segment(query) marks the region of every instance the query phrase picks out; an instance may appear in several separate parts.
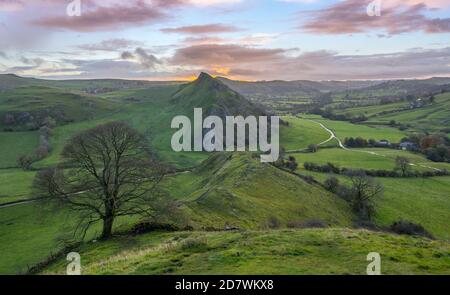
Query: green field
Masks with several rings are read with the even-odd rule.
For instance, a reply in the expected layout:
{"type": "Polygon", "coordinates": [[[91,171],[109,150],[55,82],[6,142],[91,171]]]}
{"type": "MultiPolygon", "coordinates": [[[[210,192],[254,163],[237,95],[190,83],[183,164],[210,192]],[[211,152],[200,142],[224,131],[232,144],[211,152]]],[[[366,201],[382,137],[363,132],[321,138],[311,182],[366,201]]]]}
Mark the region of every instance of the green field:
{"type": "Polygon", "coordinates": [[[409,129],[413,131],[418,131],[422,132],[427,131],[431,131],[436,132],[450,125],[450,93],[446,93],[436,96],[435,102],[431,105],[417,109],[407,110],[390,114],[374,117],[369,120],[368,123],[382,123],[386,124],[393,120],[399,123],[409,125],[409,129]]]}
{"type": "Polygon", "coordinates": [[[324,124],[328,128],[335,132],[336,136],[343,141],[347,137],[361,137],[368,140],[368,139],[383,140],[383,139],[388,140],[392,142],[398,142],[407,135],[407,134],[394,128],[379,126],[368,126],[360,124],[353,124],[348,122],[340,121],[336,121],[325,119],[319,116],[313,115],[301,115],[302,118],[311,119],[315,121],[324,124]]]}
{"type": "Polygon", "coordinates": [[[35,171],[25,171],[17,169],[0,169],[0,185],[1,189],[0,196],[0,204],[5,203],[26,199],[30,197],[32,189],[31,187],[36,173],[35,171]]]}
{"type": "MultiPolygon", "coordinates": [[[[201,232],[159,233],[147,234],[142,236],[117,238],[105,243],[85,245],[80,251],[83,263],[83,273],[88,274],[197,274],[269,275],[330,274],[365,274],[367,265],[366,257],[369,252],[379,252],[382,258],[382,274],[450,274],[450,259],[449,255],[450,247],[448,243],[382,233],[344,229],[304,229],[302,230],[291,230],[228,232],[207,233],[201,232]]],[[[64,274],[67,261],[60,260],[44,272],[48,274],[64,274]]]]}
{"type": "Polygon", "coordinates": [[[290,124],[287,126],[283,126],[280,130],[280,143],[287,151],[292,150],[298,150],[307,148],[311,144],[318,144],[323,142],[327,140],[331,135],[318,124],[311,121],[299,119],[299,118],[291,116],[282,117],[282,119],[290,124]]]}
{"type": "Polygon", "coordinates": [[[397,156],[407,157],[415,166],[410,167],[412,170],[423,171],[433,171],[433,168],[450,170],[450,164],[446,163],[437,163],[427,160],[425,156],[406,151],[380,148],[354,149],[346,150],[339,148],[325,148],[320,150],[316,153],[303,153],[293,154],[297,161],[302,164],[306,162],[310,162],[325,165],[323,164],[332,163],[338,165],[339,167],[352,168],[356,168],[368,170],[394,170],[396,165],[395,160],[397,156]]]}
{"type": "Polygon", "coordinates": [[[17,160],[20,156],[25,155],[33,155],[35,151],[39,144],[39,136],[38,132],[0,132],[0,168],[8,168],[17,167],[17,160]]]}

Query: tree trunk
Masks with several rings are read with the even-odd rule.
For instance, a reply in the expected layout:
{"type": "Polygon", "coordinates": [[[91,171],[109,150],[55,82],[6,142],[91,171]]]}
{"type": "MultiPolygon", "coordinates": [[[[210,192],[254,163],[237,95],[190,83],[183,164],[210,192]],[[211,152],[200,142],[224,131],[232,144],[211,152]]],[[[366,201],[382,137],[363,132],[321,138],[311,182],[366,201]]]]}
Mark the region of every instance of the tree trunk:
{"type": "Polygon", "coordinates": [[[103,229],[101,237],[101,239],[105,240],[110,238],[112,235],[112,230],[114,219],[112,216],[108,216],[103,219],[103,229]]]}

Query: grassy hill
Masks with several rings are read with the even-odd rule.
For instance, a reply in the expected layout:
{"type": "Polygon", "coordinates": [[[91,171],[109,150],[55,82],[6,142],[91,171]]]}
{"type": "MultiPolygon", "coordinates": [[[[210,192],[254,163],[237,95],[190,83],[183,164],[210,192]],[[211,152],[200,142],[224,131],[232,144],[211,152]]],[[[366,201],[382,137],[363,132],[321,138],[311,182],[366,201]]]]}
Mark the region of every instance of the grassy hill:
{"type": "Polygon", "coordinates": [[[51,118],[59,125],[86,120],[105,115],[118,107],[111,102],[100,98],[79,93],[75,93],[64,90],[42,86],[24,86],[8,90],[1,93],[0,98],[0,128],[11,130],[33,130],[38,129],[47,118],[51,118]]]}
{"type": "Polygon", "coordinates": [[[216,154],[203,163],[191,173],[181,174],[168,180],[166,186],[177,198],[182,200],[188,209],[193,224],[197,226],[223,228],[228,225],[243,228],[262,228],[266,227],[270,218],[276,218],[282,226],[286,226],[287,222],[293,222],[306,223],[312,219],[321,220],[328,225],[351,225],[352,215],[348,206],[344,201],[329,193],[319,186],[309,184],[295,176],[280,170],[270,165],[260,163],[259,157],[255,158],[248,154],[237,154],[216,154]]]}
{"type": "MultiPolygon", "coordinates": [[[[450,274],[450,248],[449,244],[425,239],[359,230],[339,229],[305,229],[299,230],[224,232],[209,233],[201,232],[156,233],[133,237],[120,237],[110,241],[83,246],[80,251],[84,274],[221,274],[253,274],[268,275],[287,274],[291,275],[308,274],[366,274],[367,262],[366,257],[369,252],[379,252],[382,259],[382,274],[450,274]]],[[[64,274],[67,262],[62,259],[44,270],[45,274],[64,274]]]]}

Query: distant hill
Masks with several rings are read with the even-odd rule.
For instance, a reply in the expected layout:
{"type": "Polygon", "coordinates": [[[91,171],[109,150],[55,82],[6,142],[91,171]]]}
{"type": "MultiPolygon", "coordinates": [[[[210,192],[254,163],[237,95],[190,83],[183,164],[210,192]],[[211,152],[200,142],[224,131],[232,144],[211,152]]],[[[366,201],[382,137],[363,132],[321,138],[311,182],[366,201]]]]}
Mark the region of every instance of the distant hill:
{"type": "Polygon", "coordinates": [[[387,81],[374,85],[358,89],[350,89],[348,92],[352,98],[377,97],[405,97],[409,95],[416,97],[418,97],[450,91],[450,78],[429,78],[431,79],[420,80],[416,79],[412,80],[393,80],[387,81]]]}
{"type": "Polygon", "coordinates": [[[294,96],[297,97],[315,97],[325,92],[334,92],[367,87],[382,83],[382,81],[309,81],[305,80],[293,81],[258,81],[254,82],[236,81],[221,77],[216,78],[221,81],[234,90],[245,95],[257,96],[262,95],[280,97],[294,96]]]}
{"type": "Polygon", "coordinates": [[[94,79],[50,80],[30,78],[21,77],[13,74],[0,74],[0,95],[2,91],[13,89],[22,86],[44,86],[48,87],[61,88],[65,90],[74,90],[84,92],[90,94],[98,94],[116,91],[125,89],[142,88],[165,85],[180,84],[183,82],[174,81],[170,82],[162,81],[126,80],[122,79],[94,79]]]}

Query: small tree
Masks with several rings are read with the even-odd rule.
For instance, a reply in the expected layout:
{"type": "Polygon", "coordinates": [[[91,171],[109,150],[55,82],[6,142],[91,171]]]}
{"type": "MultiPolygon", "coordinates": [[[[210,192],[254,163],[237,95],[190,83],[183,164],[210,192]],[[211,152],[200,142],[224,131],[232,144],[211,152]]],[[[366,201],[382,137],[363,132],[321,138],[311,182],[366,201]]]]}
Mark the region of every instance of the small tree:
{"type": "Polygon", "coordinates": [[[291,156],[289,156],[287,163],[286,161],[286,166],[289,170],[293,172],[294,171],[298,168],[298,164],[295,157],[291,156]]]}
{"type": "Polygon", "coordinates": [[[324,185],[326,188],[328,190],[332,192],[336,192],[339,186],[339,180],[334,176],[330,176],[325,180],[324,185]]]}
{"type": "Polygon", "coordinates": [[[367,176],[364,171],[360,170],[352,170],[347,173],[350,179],[351,183],[351,201],[353,209],[363,220],[371,220],[375,212],[374,200],[382,195],[384,189],[382,185],[377,182],[372,178],[367,176]]]}
{"type": "Polygon", "coordinates": [[[396,170],[401,172],[402,176],[404,177],[408,175],[411,169],[411,164],[409,158],[400,156],[397,156],[395,162],[396,160],[396,170]]]}
{"type": "Polygon", "coordinates": [[[319,151],[319,146],[315,144],[312,144],[308,146],[308,150],[312,153],[315,153],[319,151]]]}
{"type": "Polygon", "coordinates": [[[31,166],[33,162],[33,158],[30,156],[26,155],[22,155],[17,159],[17,163],[21,169],[22,168],[25,171],[30,170],[31,166]]]}
{"type": "Polygon", "coordinates": [[[112,235],[113,224],[117,217],[139,214],[152,217],[156,215],[155,202],[163,202],[156,193],[157,184],[162,180],[164,173],[164,167],[152,159],[151,155],[144,137],[126,124],[119,122],[113,122],[90,129],[72,137],[63,149],[62,156],[66,163],[65,167],[74,167],[66,170],[59,167],[40,171],[35,180],[35,186],[40,194],[53,203],[57,202],[72,210],[80,213],[81,219],[75,230],[76,234],[80,228],[84,236],[91,225],[102,220],[103,226],[101,238],[106,239],[112,235]]]}

